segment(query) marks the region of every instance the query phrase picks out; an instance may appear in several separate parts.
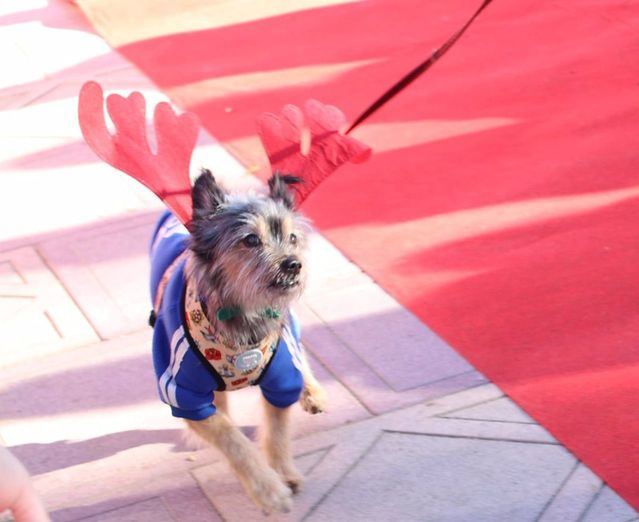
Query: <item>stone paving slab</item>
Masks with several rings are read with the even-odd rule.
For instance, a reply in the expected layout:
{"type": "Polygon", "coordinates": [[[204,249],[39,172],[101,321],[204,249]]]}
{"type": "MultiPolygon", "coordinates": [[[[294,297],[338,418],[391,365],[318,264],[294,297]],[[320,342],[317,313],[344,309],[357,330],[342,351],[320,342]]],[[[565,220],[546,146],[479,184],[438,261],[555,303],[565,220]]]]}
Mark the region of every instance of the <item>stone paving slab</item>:
{"type": "Polygon", "coordinates": [[[319,521],[326,520],[387,520],[396,517],[404,521],[520,521],[534,521],[546,503],[573,467],[574,459],[560,447],[523,443],[452,437],[435,437],[427,435],[383,432],[375,444],[336,486],[328,498],[311,513],[307,520],[319,521]],[[530,462],[535,462],[539,465],[531,469],[530,462]],[[459,476],[464,476],[463,485],[459,483],[459,476]]]}
{"type": "MultiPolygon", "coordinates": [[[[444,395],[486,382],[485,378],[477,371],[466,366],[449,347],[443,349],[439,342],[432,346],[428,341],[432,334],[425,326],[422,330],[421,342],[411,341],[411,350],[416,343],[426,352],[430,349],[444,354],[458,365],[459,372],[453,371],[446,375],[438,376],[430,374],[431,381],[420,386],[397,392],[369,364],[371,357],[357,355],[362,353],[375,354],[368,344],[363,339],[356,336],[346,342],[335,332],[334,328],[339,328],[340,324],[327,322],[304,303],[296,308],[305,327],[303,335],[305,343],[309,349],[332,373],[336,375],[371,412],[378,414],[421,401],[444,395]]],[[[383,320],[387,325],[386,334],[390,337],[401,332],[394,324],[403,324],[410,315],[406,310],[399,308],[385,316],[383,320]]],[[[400,343],[389,346],[387,352],[394,349],[399,354],[404,349],[400,343]]],[[[409,358],[400,360],[401,364],[408,366],[416,363],[409,358]]],[[[401,383],[402,372],[394,377],[401,383]]],[[[346,301],[340,305],[349,306],[346,301]]]]}
{"type": "MultiPolygon", "coordinates": [[[[268,520],[378,520],[489,521],[552,520],[575,521],[599,516],[598,509],[611,511],[611,520],[626,521],[637,515],[627,504],[605,497],[599,506],[601,483],[594,486],[589,478],[594,476],[540,426],[528,423],[507,423],[512,430],[500,430],[497,422],[436,418],[463,405],[467,408],[486,403],[497,403],[503,395],[494,385],[485,385],[336,429],[295,440],[294,448],[307,479],[305,489],[296,498],[292,514],[271,516],[268,520]],[[312,467],[306,467],[303,459],[311,458],[312,467]]],[[[261,519],[260,511],[249,503],[242,503],[243,493],[238,483],[230,478],[224,462],[217,462],[194,469],[192,473],[219,513],[228,521],[261,519]]],[[[494,414],[498,415],[503,406],[496,405],[494,414]]]]}
{"type": "Polygon", "coordinates": [[[594,473],[581,463],[579,463],[573,472],[558,491],[540,519],[540,522],[560,522],[566,520],[578,520],[580,516],[586,512],[595,499],[602,486],[602,481],[594,473]]]}
{"type": "Polygon", "coordinates": [[[583,518],[583,522],[634,522],[639,520],[639,514],[611,489],[607,486],[603,486],[598,493],[596,497],[585,513],[583,518]]]}
{"type": "Polygon", "coordinates": [[[40,246],[41,253],[94,326],[103,340],[146,328],[150,309],[148,244],[159,213],[152,212],[141,216],[137,220],[128,219],[107,227],[96,227],[86,233],[73,234],[63,239],[57,238],[46,242],[40,246]]]}
{"type": "Polygon", "coordinates": [[[0,359],[5,366],[22,360],[36,361],[46,354],[65,348],[93,342],[98,338],[92,327],[47,266],[36,250],[27,247],[0,253],[0,337],[3,341],[0,345],[0,359]]]}
{"type": "Polygon", "coordinates": [[[86,517],[78,520],[90,522],[175,522],[161,498],[156,497],[148,500],[143,501],[92,516],[86,517]]]}
{"type": "Polygon", "coordinates": [[[523,423],[534,423],[534,420],[509,399],[505,397],[504,397],[468,408],[462,408],[442,416],[446,418],[453,418],[471,420],[480,420],[500,422],[523,423]]]}
{"type": "Polygon", "coordinates": [[[348,284],[340,289],[322,295],[320,300],[307,295],[305,302],[321,318],[342,341],[353,348],[356,355],[365,360],[369,366],[393,391],[401,392],[415,388],[436,380],[440,380],[471,371],[472,367],[414,316],[400,306],[393,298],[372,282],[363,282],[359,285],[348,284]],[[396,346],[402,346],[400,354],[396,346]]]}

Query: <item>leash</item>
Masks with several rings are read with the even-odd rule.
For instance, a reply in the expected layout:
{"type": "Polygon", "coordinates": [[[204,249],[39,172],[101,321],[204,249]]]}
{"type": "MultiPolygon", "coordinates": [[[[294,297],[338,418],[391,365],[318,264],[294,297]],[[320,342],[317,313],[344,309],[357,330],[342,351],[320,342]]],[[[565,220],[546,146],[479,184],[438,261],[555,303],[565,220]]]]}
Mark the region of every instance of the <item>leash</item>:
{"type": "Polygon", "coordinates": [[[345,134],[348,134],[419,77],[423,74],[431,67],[454,45],[486,7],[493,1],[491,0],[485,0],[465,24],[427,58],[388,89],[374,102],[358,116],[354,123],[349,127],[345,134]]]}

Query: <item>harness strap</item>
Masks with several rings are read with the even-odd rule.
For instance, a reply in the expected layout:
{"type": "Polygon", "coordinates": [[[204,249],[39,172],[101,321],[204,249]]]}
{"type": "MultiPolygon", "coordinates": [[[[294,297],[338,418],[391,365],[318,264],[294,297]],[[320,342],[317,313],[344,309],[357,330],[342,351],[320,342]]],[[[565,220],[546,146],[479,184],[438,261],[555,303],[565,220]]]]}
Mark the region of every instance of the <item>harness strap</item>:
{"type": "Polygon", "coordinates": [[[176,258],[167,268],[163,274],[157,289],[155,298],[152,311],[151,310],[148,322],[151,327],[154,327],[157,320],[157,316],[159,312],[166,287],[171,277],[180,263],[184,258],[186,254],[186,250],[176,258]]]}

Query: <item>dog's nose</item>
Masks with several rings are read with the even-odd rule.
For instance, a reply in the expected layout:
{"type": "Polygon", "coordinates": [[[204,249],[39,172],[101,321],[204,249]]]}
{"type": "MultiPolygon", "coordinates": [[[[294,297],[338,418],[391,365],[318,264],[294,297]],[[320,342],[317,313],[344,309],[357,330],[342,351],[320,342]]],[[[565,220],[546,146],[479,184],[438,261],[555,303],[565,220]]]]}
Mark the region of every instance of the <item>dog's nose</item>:
{"type": "Polygon", "coordinates": [[[280,266],[283,272],[290,274],[296,274],[300,272],[302,265],[301,261],[297,257],[291,256],[283,260],[280,266]]]}

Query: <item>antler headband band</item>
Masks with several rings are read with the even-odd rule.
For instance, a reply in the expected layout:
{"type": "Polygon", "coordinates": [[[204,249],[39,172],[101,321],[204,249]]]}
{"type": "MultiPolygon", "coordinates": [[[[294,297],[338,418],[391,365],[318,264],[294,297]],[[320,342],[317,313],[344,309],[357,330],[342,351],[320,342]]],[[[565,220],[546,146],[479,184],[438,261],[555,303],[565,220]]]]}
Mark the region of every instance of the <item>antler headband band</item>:
{"type": "MultiPolygon", "coordinates": [[[[153,121],[158,151],[151,152],[146,133],[146,104],[142,93],[133,92],[126,98],[116,94],[109,95],[106,99],[107,110],[116,130],[112,136],[107,129],[103,107],[104,101],[102,88],[96,82],[86,82],[80,91],[78,113],[81,130],[87,144],[102,160],[129,175],[153,191],[184,224],[189,224],[192,214],[191,187],[189,167],[199,128],[197,117],[189,112],[177,115],[167,102],[156,104],[153,121]]],[[[297,178],[291,186],[296,193],[296,204],[300,205],[317,186],[341,165],[347,162],[361,163],[370,157],[371,149],[355,139],[340,133],[345,123],[345,117],[339,109],[311,100],[305,104],[304,112],[294,105],[286,105],[279,115],[267,113],[258,118],[258,133],[269,158],[272,172],[292,176],[285,179],[289,182],[297,178]],[[306,128],[310,134],[310,146],[307,154],[302,153],[302,139],[306,128]]]]}

